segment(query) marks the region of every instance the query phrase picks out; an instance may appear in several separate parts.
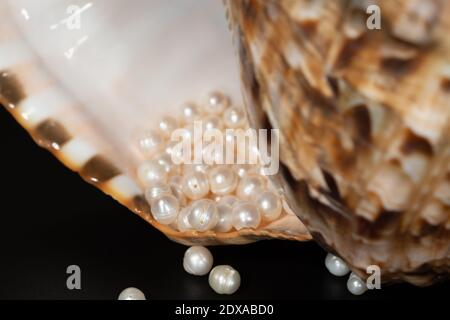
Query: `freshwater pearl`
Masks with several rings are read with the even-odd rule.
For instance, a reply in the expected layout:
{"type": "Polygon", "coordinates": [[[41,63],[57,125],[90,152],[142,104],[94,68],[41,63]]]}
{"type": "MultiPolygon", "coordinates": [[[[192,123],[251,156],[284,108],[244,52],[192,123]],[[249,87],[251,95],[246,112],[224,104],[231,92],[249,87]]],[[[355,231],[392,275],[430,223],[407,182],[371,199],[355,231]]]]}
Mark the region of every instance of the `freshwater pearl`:
{"type": "Polygon", "coordinates": [[[232,218],[233,226],[238,230],[245,228],[257,228],[261,221],[261,216],[255,204],[249,201],[240,201],[233,206],[232,213],[232,218]]]}
{"type": "Polygon", "coordinates": [[[239,272],[235,270],[235,269],[228,265],[220,265],[215,267],[211,271],[209,275],[209,284],[214,291],[219,294],[226,294],[230,295],[236,292],[240,286],[241,280],[239,272]]]}
{"type": "Polygon", "coordinates": [[[232,207],[228,205],[223,204],[219,204],[218,203],[217,208],[219,215],[219,219],[217,225],[216,224],[215,230],[219,232],[227,232],[231,230],[233,226],[232,223],[232,207]]]}
{"type": "Polygon", "coordinates": [[[212,193],[219,195],[223,195],[228,194],[232,192],[236,189],[238,183],[238,179],[236,175],[233,170],[226,166],[217,166],[208,171],[208,179],[210,187],[212,193]]]}
{"type": "Polygon", "coordinates": [[[180,212],[177,218],[177,228],[180,232],[184,232],[189,230],[192,229],[192,228],[188,220],[188,217],[190,213],[190,207],[188,206],[189,207],[184,207],[180,212]]]}
{"type": "Polygon", "coordinates": [[[213,257],[210,251],[206,248],[202,246],[193,246],[186,250],[183,260],[183,266],[186,272],[190,274],[200,276],[205,275],[211,270],[213,263],[213,257]]]}
{"type": "Polygon", "coordinates": [[[140,181],[145,185],[149,185],[155,182],[160,181],[165,181],[167,178],[167,173],[163,167],[155,160],[149,160],[145,161],[138,166],[137,175],[140,181]]]}
{"type": "Polygon", "coordinates": [[[137,288],[131,287],[123,290],[120,294],[118,298],[118,300],[146,300],[146,298],[143,292],[137,288]]]}
{"type": "Polygon", "coordinates": [[[181,184],[171,182],[173,183],[169,183],[170,188],[170,192],[176,197],[178,201],[180,206],[183,207],[186,205],[187,201],[186,197],[182,190],[181,185],[181,184]]]}
{"type": "Polygon", "coordinates": [[[248,164],[238,164],[234,166],[235,172],[237,173],[240,178],[242,178],[251,170],[253,166],[248,164]]]}
{"type": "Polygon", "coordinates": [[[221,197],[218,202],[218,205],[227,205],[231,207],[233,207],[235,203],[237,203],[239,199],[239,198],[233,195],[226,195],[222,197],[221,197]]]}
{"type": "Polygon", "coordinates": [[[217,224],[219,220],[219,214],[215,202],[209,199],[201,199],[203,200],[198,200],[192,203],[190,211],[188,218],[189,223],[193,229],[199,231],[203,231],[212,230],[217,224]]]}
{"type": "Polygon", "coordinates": [[[219,129],[218,130],[222,129],[222,122],[219,116],[211,115],[209,116],[208,116],[202,120],[202,126],[204,131],[215,129],[219,129]]]}
{"type": "Polygon", "coordinates": [[[152,130],[148,130],[144,132],[143,132],[140,138],[139,139],[139,148],[142,153],[147,157],[151,157],[161,150],[163,150],[162,149],[164,145],[164,140],[162,136],[157,132],[152,130]]]}
{"type": "Polygon", "coordinates": [[[169,185],[163,182],[157,181],[148,186],[145,190],[145,197],[150,204],[154,199],[155,199],[165,194],[170,194],[171,192],[169,185]]]}
{"type": "Polygon", "coordinates": [[[181,184],[182,189],[184,194],[189,198],[195,200],[205,197],[209,192],[209,185],[207,177],[204,173],[200,172],[191,172],[193,173],[188,173],[183,176],[181,184]]]}
{"type": "Polygon", "coordinates": [[[207,113],[212,114],[220,114],[228,107],[229,103],[229,99],[223,94],[219,92],[213,92],[208,95],[207,100],[205,104],[204,109],[207,113]]]}
{"type": "Polygon", "coordinates": [[[325,265],[329,272],[334,275],[337,276],[343,276],[349,273],[351,271],[350,270],[345,262],[340,258],[332,254],[328,253],[325,260],[325,265]]]}
{"type": "Polygon", "coordinates": [[[200,112],[196,105],[195,105],[192,103],[187,103],[181,106],[181,111],[182,119],[187,123],[194,121],[200,118],[200,112]]]}
{"type": "Polygon", "coordinates": [[[245,176],[241,179],[237,188],[237,196],[245,200],[250,200],[254,198],[263,192],[266,184],[265,179],[258,175],[250,174],[245,176]]]}
{"type": "Polygon", "coordinates": [[[226,109],[223,116],[223,121],[226,128],[239,128],[244,126],[246,122],[246,120],[244,112],[239,108],[233,107],[229,107],[231,108],[226,109]]]}
{"type": "Polygon", "coordinates": [[[271,191],[266,191],[256,196],[256,204],[261,215],[264,220],[269,221],[273,221],[277,219],[281,215],[282,209],[282,203],[280,197],[275,193],[271,191]]]}
{"type": "Polygon", "coordinates": [[[172,157],[166,153],[161,153],[156,156],[154,160],[156,160],[163,169],[169,174],[178,174],[180,170],[180,167],[174,163],[173,164],[172,157]]]}
{"type": "Polygon", "coordinates": [[[159,121],[158,126],[159,131],[163,134],[162,135],[169,138],[173,130],[175,130],[178,126],[177,120],[174,118],[170,116],[165,116],[159,121]]]}
{"type": "Polygon", "coordinates": [[[155,220],[164,225],[168,225],[176,221],[179,210],[179,204],[177,199],[173,195],[169,195],[165,194],[156,199],[151,202],[151,211],[153,216],[155,220]]]}
{"type": "Polygon", "coordinates": [[[353,273],[351,273],[347,282],[347,289],[354,295],[361,295],[367,291],[367,286],[366,284],[363,280],[353,273]]]}

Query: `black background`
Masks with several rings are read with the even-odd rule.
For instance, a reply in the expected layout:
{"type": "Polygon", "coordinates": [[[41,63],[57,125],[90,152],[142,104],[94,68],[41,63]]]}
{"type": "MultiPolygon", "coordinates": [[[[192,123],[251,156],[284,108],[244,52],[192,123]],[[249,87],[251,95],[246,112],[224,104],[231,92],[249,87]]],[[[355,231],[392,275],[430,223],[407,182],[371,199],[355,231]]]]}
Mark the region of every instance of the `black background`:
{"type": "Polygon", "coordinates": [[[210,248],[217,264],[230,264],[240,272],[242,279],[241,289],[231,297],[217,295],[209,288],[207,278],[191,276],[183,270],[182,259],[185,247],[169,240],[161,233],[109,197],[83,181],[78,175],[67,169],[48,152],[38,147],[27,133],[14,120],[4,108],[0,106],[1,173],[0,240],[0,299],[116,299],[122,289],[132,286],[140,288],[149,299],[363,299],[390,298],[448,298],[450,286],[446,283],[427,288],[417,288],[406,284],[394,285],[371,291],[357,298],[348,293],[346,287],[346,278],[337,278],[328,273],[324,265],[325,252],[314,243],[300,243],[285,241],[265,241],[243,246],[223,246],[210,248]],[[79,265],[82,272],[81,290],[67,290],[66,285],[66,268],[71,264],[79,265]]]}

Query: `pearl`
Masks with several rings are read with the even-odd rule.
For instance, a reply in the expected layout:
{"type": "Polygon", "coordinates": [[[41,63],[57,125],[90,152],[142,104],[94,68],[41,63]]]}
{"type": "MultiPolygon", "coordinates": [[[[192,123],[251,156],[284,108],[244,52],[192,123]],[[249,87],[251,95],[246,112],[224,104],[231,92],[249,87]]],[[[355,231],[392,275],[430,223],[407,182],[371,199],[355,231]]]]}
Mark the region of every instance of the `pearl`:
{"type": "Polygon", "coordinates": [[[241,179],[242,178],[251,170],[253,166],[248,164],[239,164],[234,166],[235,171],[238,175],[241,179]]]}
{"type": "Polygon", "coordinates": [[[219,294],[232,294],[236,292],[240,286],[241,280],[239,272],[230,266],[226,265],[220,265],[213,268],[209,275],[209,284],[214,291],[219,294]]]}
{"type": "Polygon", "coordinates": [[[282,203],[280,197],[272,191],[266,191],[257,196],[256,200],[256,204],[261,214],[263,219],[267,221],[273,221],[277,219],[281,215],[282,211],[282,203]]]}
{"type": "Polygon", "coordinates": [[[237,188],[237,196],[245,200],[250,200],[264,191],[265,185],[265,180],[262,176],[251,174],[253,175],[247,175],[241,179],[237,188]]]}
{"type": "Polygon", "coordinates": [[[237,128],[244,127],[244,126],[246,122],[246,118],[244,112],[239,108],[233,107],[229,107],[231,108],[226,109],[224,113],[223,118],[224,124],[226,128],[237,128]]]}
{"type": "Polygon", "coordinates": [[[131,287],[123,290],[120,294],[118,298],[118,300],[146,300],[146,298],[143,292],[137,288],[131,287]]]}
{"type": "Polygon", "coordinates": [[[367,286],[365,282],[363,280],[353,273],[351,273],[347,282],[347,289],[354,295],[361,295],[365,292],[367,291],[367,286]]]}
{"type": "Polygon", "coordinates": [[[165,181],[167,177],[167,173],[163,167],[155,160],[149,160],[142,163],[138,166],[137,175],[140,181],[145,185],[149,185],[155,182],[160,181],[165,181]]]}
{"type": "Polygon", "coordinates": [[[200,276],[205,275],[211,270],[213,263],[213,257],[210,251],[206,248],[202,246],[193,246],[186,250],[183,260],[183,266],[186,272],[190,274],[200,276]]]}
{"type": "Polygon", "coordinates": [[[145,191],[145,197],[149,203],[150,203],[155,199],[165,194],[169,194],[171,193],[170,186],[163,182],[157,181],[148,186],[145,191]]]}
{"type": "Polygon", "coordinates": [[[158,132],[150,130],[148,130],[143,133],[139,139],[139,148],[144,155],[148,157],[152,157],[154,155],[162,149],[164,144],[164,140],[163,138],[158,132]]]}
{"type": "Polygon", "coordinates": [[[175,197],[178,201],[180,205],[181,206],[185,206],[187,202],[186,196],[185,195],[182,190],[181,186],[179,183],[175,183],[171,182],[173,183],[169,183],[170,189],[170,191],[175,197]]]}
{"type": "Polygon", "coordinates": [[[200,113],[199,109],[195,105],[191,103],[188,103],[181,106],[181,112],[182,118],[186,123],[194,121],[200,118],[200,113]]]}
{"type": "Polygon", "coordinates": [[[229,103],[229,99],[223,94],[219,92],[213,92],[208,95],[206,103],[204,107],[205,111],[210,114],[220,114],[228,107],[229,103]]]}
{"type": "Polygon", "coordinates": [[[218,129],[219,130],[223,128],[221,119],[217,116],[213,115],[210,115],[203,119],[202,122],[203,130],[205,131],[214,129],[218,129]]]}
{"type": "Polygon", "coordinates": [[[173,130],[175,130],[178,126],[177,120],[174,118],[170,116],[166,116],[162,118],[158,124],[158,128],[162,135],[169,138],[173,130]]]}
{"type": "Polygon", "coordinates": [[[177,199],[172,195],[166,195],[159,196],[159,198],[155,199],[151,202],[151,211],[153,216],[155,220],[162,224],[167,225],[171,224],[176,221],[179,210],[179,203],[177,199]]]}
{"type": "Polygon", "coordinates": [[[191,210],[188,217],[189,224],[191,225],[194,230],[201,231],[205,231],[213,229],[217,224],[219,220],[219,214],[215,202],[209,199],[203,199],[195,201],[191,205],[191,210]]]}
{"type": "Polygon", "coordinates": [[[215,228],[216,231],[221,232],[227,232],[231,230],[233,226],[232,223],[232,207],[228,205],[222,204],[217,205],[217,207],[219,215],[219,219],[217,224],[215,228]]]}
{"type": "Polygon", "coordinates": [[[192,172],[194,173],[189,173],[183,176],[181,186],[184,193],[188,198],[195,200],[205,197],[209,192],[209,185],[207,177],[204,173],[198,172],[192,172]]]}
{"type": "Polygon", "coordinates": [[[180,170],[179,166],[174,163],[170,155],[166,153],[161,153],[155,157],[155,159],[159,164],[162,168],[163,167],[167,174],[175,174],[179,173],[180,170]]]}
{"type": "Polygon", "coordinates": [[[189,230],[192,229],[192,228],[188,220],[188,217],[190,213],[190,207],[184,207],[180,212],[177,218],[177,228],[180,232],[184,232],[189,230]]]}
{"type": "Polygon", "coordinates": [[[245,228],[257,228],[261,221],[261,216],[255,204],[249,201],[241,201],[233,206],[232,212],[232,216],[233,226],[238,230],[245,228]]]}
{"type": "Polygon", "coordinates": [[[212,193],[219,195],[223,195],[228,194],[232,192],[236,189],[238,183],[238,179],[236,174],[229,167],[223,166],[217,166],[213,168],[208,172],[208,179],[210,187],[212,193]]]}
{"type": "Polygon", "coordinates": [[[351,271],[350,270],[345,262],[340,258],[336,256],[329,253],[328,253],[325,260],[325,265],[326,267],[330,273],[336,276],[343,276],[349,273],[351,271]]]}
{"type": "Polygon", "coordinates": [[[239,198],[233,195],[226,195],[222,197],[221,197],[218,202],[218,205],[227,205],[231,207],[233,207],[235,203],[237,203],[239,199],[239,198]]]}
{"type": "Polygon", "coordinates": [[[186,173],[198,172],[205,173],[205,175],[208,171],[210,166],[206,164],[202,163],[200,164],[184,164],[183,167],[183,173],[188,174],[186,173]]]}

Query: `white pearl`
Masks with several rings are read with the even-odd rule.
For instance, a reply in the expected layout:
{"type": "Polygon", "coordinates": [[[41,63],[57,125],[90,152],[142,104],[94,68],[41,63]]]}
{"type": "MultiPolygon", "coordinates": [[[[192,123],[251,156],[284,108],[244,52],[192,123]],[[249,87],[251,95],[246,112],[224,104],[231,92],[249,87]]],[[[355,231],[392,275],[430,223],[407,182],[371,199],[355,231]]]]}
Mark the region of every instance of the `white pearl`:
{"type": "Polygon", "coordinates": [[[169,154],[165,153],[161,153],[156,156],[154,160],[156,160],[159,164],[168,174],[178,174],[180,170],[180,167],[173,162],[172,158],[169,154]]]}
{"type": "Polygon", "coordinates": [[[328,253],[325,260],[325,265],[326,267],[330,273],[336,276],[343,276],[349,273],[351,271],[350,270],[345,262],[340,258],[332,254],[328,253]]]}
{"type": "Polygon", "coordinates": [[[181,106],[181,112],[182,118],[185,122],[186,123],[194,121],[200,118],[200,112],[196,105],[195,105],[192,103],[187,103],[181,106]]]}
{"type": "Polygon", "coordinates": [[[179,202],[180,207],[181,206],[185,206],[187,202],[186,196],[185,195],[182,190],[181,185],[182,184],[174,183],[173,182],[169,184],[170,188],[170,192],[176,197],[179,202]]]}
{"type": "Polygon", "coordinates": [[[150,204],[154,199],[155,199],[165,194],[170,194],[171,192],[169,185],[163,182],[157,181],[148,186],[145,190],[145,197],[150,204]]]}
{"type": "Polygon", "coordinates": [[[226,195],[222,197],[221,197],[218,202],[219,205],[227,205],[231,207],[232,207],[238,202],[239,198],[233,195],[226,195]]]}
{"type": "Polygon", "coordinates": [[[238,175],[241,179],[242,178],[249,173],[253,166],[248,164],[239,164],[234,166],[235,171],[238,175]]]}
{"type": "Polygon", "coordinates": [[[215,129],[221,130],[223,126],[222,127],[222,122],[220,118],[219,117],[214,115],[209,115],[211,116],[208,116],[202,120],[202,126],[204,131],[215,129]]]}
{"type": "Polygon", "coordinates": [[[347,289],[354,295],[361,295],[367,291],[367,286],[366,284],[363,280],[353,273],[351,273],[347,282],[347,289]]]}
{"type": "Polygon", "coordinates": [[[159,196],[159,198],[155,199],[151,202],[151,211],[153,216],[155,220],[164,225],[168,225],[176,221],[179,210],[179,204],[177,199],[172,195],[166,195],[159,196]]]}
{"type": "Polygon", "coordinates": [[[213,268],[209,275],[209,284],[214,291],[219,294],[232,294],[236,292],[240,286],[241,280],[239,272],[230,266],[226,265],[220,265],[213,268]]]}
{"type": "Polygon", "coordinates": [[[219,214],[215,202],[209,199],[201,199],[203,200],[198,200],[192,203],[190,211],[188,218],[189,223],[193,229],[199,231],[203,231],[212,230],[217,224],[219,220],[219,214]]]}
{"type": "Polygon", "coordinates": [[[215,230],[219,232],[227,232],[231,230],[233,226],[232,223],[232,207],[228,205],[223,204],[219,204],[218,203],[217,208],[219,215],[219,219],[217,225],[216,224],[215,230]]]}
{"type": "Polygon", "coordinates": [[[120,294],[118,298],[118,300],[146,300],[146,298],[143,292],[137,288],[131,287],[123,290],[120,294]]]}
{"type": "Polygon", "coordinates": [[[228,167],[224,166],[217,166],[213,168],[208,172],[208,179],[210,187],[212,193],[219,195],[223,195],[228,194],[232,192],[236,189],[238,182],[238,178],[234,171],[228,167]]]}
{"type": "Polygon", "coordinates": [[[256,200],[256,204],[261,214],[263,219],[267,221],[273,221],[277,219],[281,215],[282,211],[282,203],[280,197],[275,193],[271,191],[265,191],[257,196],[256,200]]]}
{"type": "Polygon", "coordinates": [[[161,150],[163,150],[162,149],[164,145],[164,140],[162,136],[157,132],[152,130],[148,130],[144,132],[143,132],[140,138],[139,139],[139,148],[142,153],[147,157],[151,157],[161,150]]]}
{"type": "Polygon", "coordinates": [[[190,274],[200,276],[205,275],[211,270],[213,263],[213,257],[210,251],[206,248],[202,246],[193,246],[186,250],[183,260],[183,266],[186,272],[190,274]]]}
{"type": "Polygon", "coordinates": [[[238,230],[245,228],[257,228],[261,221],[261,216],[255,204],[249,201],[241,201],[233,206],[232,212],[232,216],[233,226],[238,230]]]}
{"type": "Polygon", "coordinates": [[[178,126],[177,120],[174,118],[170,116],[165,116],[159,121],[158,126],[160,132],[166,137],[170,137],[173,130],[175,130],[178,126]]]}
{"type": "Polygon", "coordinates": [[[210,142],[212,143],[204,144],[204,147],[202,151],[202,157],[205,164],[210,165],[220,165],[225,163],[226,157],[226,152],[225,148],[222,147],[214,142],[210,142]]]}
{"type": "Polygon", "coordinates": [[[229,99],[223,94],[219,92],[213,92],[208,95],[207,100],[205,104],[204,109],[207,113],[212,114],[220,114],[228,107],[229,103],[229,99]]]}
{"type": "Polygon", "coordinates": [[[233,107],[229,107],[231,108],[226,109],[224,113],[223,118],[224,124],[226,128],[239,128],[244,126],[246,122],[246,120],[244,112],[239,108],[233,107]]]}
{"type": "Polygon", "coordinates": [[[206,196],[209,192],[209,185],[207,177],[204,173],[198,172],[192,172],[194,173],[189,173],[183,176],[181,186],[184,193],[187,197],[194,200],[202,198],[206,196]]]}
{"type": "Polygon", "coordinates": [[[237,188],[237,196],[245,200],[250,200],[254,198],[263,192],[266,184],[265,180],[262,176],[251,174],[253,175],[247,175],[242,178],[237,188]]]}
{"type": "Polygon", "coordinates": [[[137,175],[140,181],[145,185],[149,185],[155,182],[160,181],[165,181],[167,178],[167,173],[163,167],[155,160],[149,160],[145,161],[138,166],[137,175]]]}
{"type": "Polygon", "coordinates": [[[180,212],[177,218],[177,228],[180,232],[184,232],[192,229],[192,228],[188,220],[188,219],[190,212],[190,207],[188,206],[189,207],[184,207],[180,212]]]}

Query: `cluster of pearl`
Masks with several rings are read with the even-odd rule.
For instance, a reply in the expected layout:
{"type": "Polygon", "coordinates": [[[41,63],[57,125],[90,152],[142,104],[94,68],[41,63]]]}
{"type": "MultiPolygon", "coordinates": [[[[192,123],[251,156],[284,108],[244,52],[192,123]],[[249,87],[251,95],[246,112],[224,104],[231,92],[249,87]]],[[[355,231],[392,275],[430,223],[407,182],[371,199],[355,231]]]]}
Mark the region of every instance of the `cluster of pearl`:
{"type": "Polygon", "coordinates": [[[183,105],[178,118],[167,116],[159,121],[157,130],[144,131],[138,142],[140,151],[149,159],[139,165],[137,171],[138,178],[145,187],[145,196],[150,205],[153,218],[161,224],[168,225],[181,232],[192,230],[203,232],[209,230],[220,232],[228,232],[234,229],[257,228],[262,224],[278,219],[282,213],[282,204],[279,194],[269,190],[267,178],[262,173],[258,164],[186,164],[176,165],[171,161],[174,154],[173,142],[169,139],[174,130],[182,128],[193,137],[192,128],[194,121],[202,121],[202,126],[206,129],[226,129],[249,128],[244,112],[240,108],[231,106],[229,98],[220,93],[215,92],[210,94],[201,108],[191,103],[183,105]]]}
{"type": "Polygon", "coordinates": [[[367,285],[362,279],[352,272],[350,273],[350,270],[346,263],[340,258],[336,256],[329,253],[325,259],[325,265],[329,272],[334,275],[340,277],[347,275],[349,272],[350,275],[347,281],[347,288],[349,292],[355,295],[360,295],[367,291],[367,285]]]}

